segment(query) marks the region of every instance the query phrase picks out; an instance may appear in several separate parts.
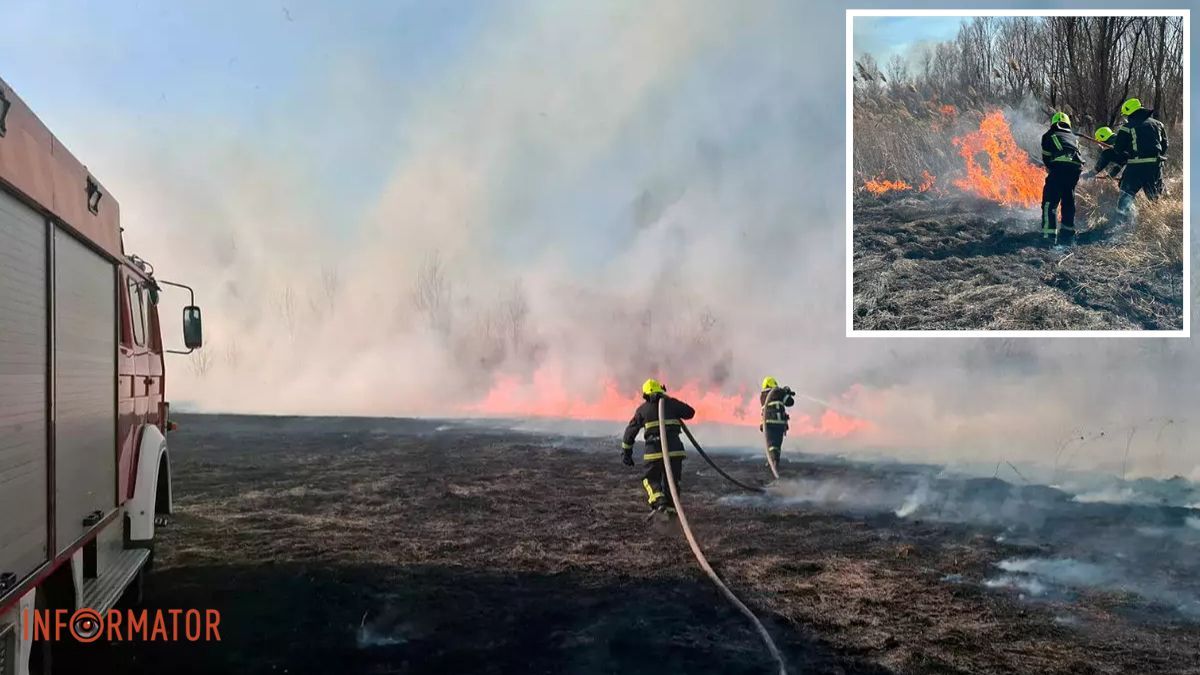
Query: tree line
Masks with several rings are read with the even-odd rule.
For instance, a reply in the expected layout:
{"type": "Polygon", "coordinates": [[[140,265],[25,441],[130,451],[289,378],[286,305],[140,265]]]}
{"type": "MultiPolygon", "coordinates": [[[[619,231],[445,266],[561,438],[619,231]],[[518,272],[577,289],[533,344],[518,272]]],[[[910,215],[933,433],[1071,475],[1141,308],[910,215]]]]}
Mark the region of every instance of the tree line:
{"type": "Polygon", "coordinates": [[[1151,16],[1023,17],[976,17],[962,24],[955,39],[928,47],[915,61],[896,54],[885,64],[878,63],[869,53],[855,63],[856,96],[917,95],[947,103],[980,107],[990,104],[1015,104],[1033,98],[1047,115],[1061,109],[1089,126],[1116,125],[1122,101],[1134,96],[1156,111],[1155,117],[1170,125],[1181,121],[1183,112],[1183,18],[1178,16],[1151,16]]]}

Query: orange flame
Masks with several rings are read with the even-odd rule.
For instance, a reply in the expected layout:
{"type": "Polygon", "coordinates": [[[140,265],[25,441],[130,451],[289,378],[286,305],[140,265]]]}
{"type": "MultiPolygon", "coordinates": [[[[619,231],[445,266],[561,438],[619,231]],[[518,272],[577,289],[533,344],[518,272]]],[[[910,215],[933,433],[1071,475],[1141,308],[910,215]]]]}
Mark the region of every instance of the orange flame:
{"type": "Polygon", "coordinates": [[[875,195],[881,195],[889,191],[902,190],[908,190],[913,189],[911,185],[901,180],[885,180],[880,177],[868,180],[864,184],[865,189],[869,192],[875,195]]]}
{"type": "Polygon", "coordinates": [[[936,102],[931,101],[931,105],[936,106],[935,110],[941,116],[934,118],[931,122],[931,128],[936,131],[940,131],[952,125],[956,122],[958,114],[958,109],[954,105],[948,104],[944,104],[937,106],[936,102]]]}
{"type": "Polygon", "coordinates": [[[966,163],[966,177],[954,180],[954,185],[966,191],[1006,205],[1034,206],[1040,202],[1044,171],[1029,161],[1024,150],[1019,147],[1002,112],[995,110],[984,117],[980,124],[979,129],[952,140],[966,163]],[[981,154],[986,156],[986,166],[981,165],[977,159],[981,154]]]}
{"type": "Polygon", "coordinates": [[[922,182],[918,188],[918,192],[925,192],[932,188],[936,182],[936,178],[926,170],[922,170],[922,182]]]}
{"type": "Polygon", "coordinates": [[[806,436],[823,436],[833,438],[843,438],[854,434],[858,432],[870,430],[873,426],[869,421],[842,414],[832,409],[828,409],[816,420],[807,415],[793,415],[789,427],[791,433],[806,436]]]}
{"type": "MultiPolygon", "coordinates": [[[[482,400],[464,407],[464,412],[485,417],[513,417],[567,419],[626,423],[642,400],[639,393],[623,393],[612,381],[603,381],[592,396],[583,399],[578,392],[568,392],[560,377],[543,368],[535,372],[528,383],[511,376],[499,376],[482,400]]],[[[712,423],[755,428],[759,423],[758,394],[745,392],[730,394],[705,389],[694,383],[688,383],[676,389],[672,387],[669,393],[696,408],[696,423],[712,423]]],[[[842,438],[873,428],[869,421],[827,409],[818,418],[798,413],[791,416],[791,433],[799,435],[842,438]]]]}

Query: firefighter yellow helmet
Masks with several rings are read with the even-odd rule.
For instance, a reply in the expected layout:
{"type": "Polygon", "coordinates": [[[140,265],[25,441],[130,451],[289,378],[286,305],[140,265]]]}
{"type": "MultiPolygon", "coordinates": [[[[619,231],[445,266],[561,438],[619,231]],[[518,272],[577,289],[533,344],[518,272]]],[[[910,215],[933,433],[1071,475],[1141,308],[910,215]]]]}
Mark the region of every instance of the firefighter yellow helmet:
{"type": "Polygon", "coordinates": [[[762,384],[762,389],[770,389],[779,387],[776,378],[767,376],[763,379],[762,384]]]}
{"type": "Polygon", "coordinates": [[[1105,142],[1112,137],[1114,133],[1112,129],[1106,126],[1104,126],[1097,129],[1094,134],[1095,141],[1105,142]]]}
{"type": "Polygon", "coordinates": [[[642,386],[643,395],[648,397],[658,393],[665,393],[665,386],[656,379],[651,378],[646,380],[642,386]]]}
{"type": "Polygon", "coordinates": [[[1142,102],[1137,98],[1130,98],[1123,103],[1121,107],[1121,113],[1126,116],[1130,115],[1134,112],[1142,108],[1142,102]]]}
{"type": "Polygon", "coordinates": [[[1069,116],[1064,112],[1059,111],[1054,113],[1051,118],[1051,124],[1056,125],[1060,124],[1067,127],[1071,127],[1071,121],[1069,116]]]}

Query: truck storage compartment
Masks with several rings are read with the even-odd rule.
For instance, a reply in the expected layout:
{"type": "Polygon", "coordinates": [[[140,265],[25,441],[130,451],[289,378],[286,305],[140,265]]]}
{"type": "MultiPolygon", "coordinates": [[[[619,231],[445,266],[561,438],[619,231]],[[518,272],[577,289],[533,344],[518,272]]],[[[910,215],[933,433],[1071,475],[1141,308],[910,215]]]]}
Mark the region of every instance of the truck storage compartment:
{"type": "Polygon", "coordinates": [[[55,492],[56,551],[60,552],[80,538],[95,522],[84,523],[97,510],[106,516],[116,507],[116,315],[115,268],[113,264],[56,227],[54,240],[55,457],[55,492]]]}
{"type": "Polygon", "coordinates": [[[48,551],[47,476],[47,316],[46,221],[40,216],[0,189],[0,576],[11,574],[10,580],[24,578],[46,560],[48,551]]]}

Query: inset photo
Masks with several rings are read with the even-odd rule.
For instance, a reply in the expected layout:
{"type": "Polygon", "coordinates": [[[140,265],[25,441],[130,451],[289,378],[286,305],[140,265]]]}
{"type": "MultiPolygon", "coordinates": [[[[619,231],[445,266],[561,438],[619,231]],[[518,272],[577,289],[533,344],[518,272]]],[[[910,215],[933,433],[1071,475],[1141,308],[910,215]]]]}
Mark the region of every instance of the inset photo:
{"type": "Polygon", "coordinates": [[[978,336],[1188,336],[1188,184],[1189,16],[1187,10],[1005,11],[969,15],[944,11],[850,10],[847,14],[847,284],[848,335],[978,336]]]}

